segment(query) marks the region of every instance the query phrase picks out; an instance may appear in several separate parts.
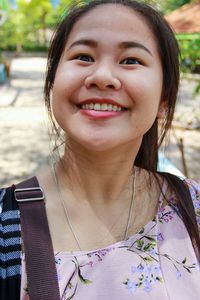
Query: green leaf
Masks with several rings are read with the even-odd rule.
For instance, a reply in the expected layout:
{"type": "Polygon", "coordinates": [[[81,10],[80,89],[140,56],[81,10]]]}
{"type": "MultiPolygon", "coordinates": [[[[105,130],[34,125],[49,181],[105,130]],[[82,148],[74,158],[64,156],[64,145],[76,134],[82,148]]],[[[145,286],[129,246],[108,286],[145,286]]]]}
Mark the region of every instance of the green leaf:
{"type": "Polygon", "coordinates": [[[182,264],[185,264],[187,260],[187,258],[186,256],[182,262],[182,264]]]}
{"type": "Polygon", "coordinates": [[[144,256],[143,260],[149,262],[153,261],[153,259],[149,256],[145,257],[144,256]]]}
{"type": "Polygon", "coordinates": [[[190,270],[186,267],[184,265],[184,267],[188,272],[189,273],[191,274],[192,273],[191,270],[190,270]]]}
{"type": "Polygon", "coordinates": [[[137,242],[136,243],[138,248],[141,249],[143,247],[144,243],[144,241],[142,240],[137,240],[137,242]]]}
{"type": "Polygon", "coordinates": [[[144,274],[143,274],[139,277],[139,281],[143,281],[144,279],[144,274]]]}
{"type": "Polygon", "coordinates": [[[78,269],[78,274],[80,281],[84,284],[90,284],[93,282],[89,280],[84,278],[83,277],[81,274],[80,269],[78,269]]]}
{"type": "Polygon", "coordinates": [[[193,93],[193,97],[196,97],[200,92],[200,83],[198,84],[197,85],[193,93]]]}
{"type": "Polygon", "coordinates": [[[156,277],[156,280],[160,282],[164,282],[163,281],[161,277],[156,277]]]}
{"type": "Polygon", "coordinates": [[[153,249],[153,245],[150,243],[149,243],[146,245],[145,246],[143,249],[145,251],[149,251],[152,247],[153,249]]]}

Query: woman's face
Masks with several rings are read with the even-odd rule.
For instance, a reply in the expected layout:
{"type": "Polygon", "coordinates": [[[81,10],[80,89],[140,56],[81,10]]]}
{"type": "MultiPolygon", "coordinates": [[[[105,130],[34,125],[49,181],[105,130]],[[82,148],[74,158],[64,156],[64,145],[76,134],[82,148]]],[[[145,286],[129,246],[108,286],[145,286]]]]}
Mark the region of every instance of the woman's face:
{"type": "Polygon", "coordinates": [[[97,7],[81,18],[72,29],[58,67],[53,88],[52,101],[52,107],[54,115],[58,123],[68,136],[68,140],[89,150],[102,151],[126,145],[139,147],[143,136],[151,127],[157,116],[161,101],[161,97],[163,77],[161,64],[154,36],[144,18],[125,6],[110,4],[106,4],[97,7]]]}

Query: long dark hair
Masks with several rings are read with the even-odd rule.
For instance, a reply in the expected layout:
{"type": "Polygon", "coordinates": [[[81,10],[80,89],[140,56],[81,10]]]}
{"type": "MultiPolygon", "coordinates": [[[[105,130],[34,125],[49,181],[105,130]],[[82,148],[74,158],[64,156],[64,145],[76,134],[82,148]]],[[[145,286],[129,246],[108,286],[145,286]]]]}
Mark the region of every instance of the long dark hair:
{"type": "Polygon", "coordinates": [[[179,83],[179,48],[173,32],[169,25],[162,15],[150,6],[140,2],[128,0],[95,0],[85,4],[72,8],[58,26],[53,36],[49,50],[48,57],[46,80],[44,89],[45,101],[53,126],[56,132],[57,138],[61,137],[60,132],[54,121],[51,109],[50,98],[58,65],[69,35],[75,23],[83,16],[96,7],[103,4],[116,4],[128,7],[140,15],[145,19],[155,38],[162,66],[163,74],[163,86],[161,99],[165,99],[167,106],[167,114],[160,125],[157,117],[152,126],[144,136],[142,143],[134,163],[138,167],[143,168],[153,173],[155,177],[160,174],[167,180],[170,186],[175,192],[177,196],[179,209],[184,223],[195,246],[195,249],[198,249],[197,254],[200,258],[200,238],[194,209],[191,197],[188,189],[186,185],[182,180],[175,176],[167,173],[162,173],[157,171],[158,159],[158,150],[171,125],[174,113],[179,83]],[[159,135],[158,133],[159,126],[159,135]]]}

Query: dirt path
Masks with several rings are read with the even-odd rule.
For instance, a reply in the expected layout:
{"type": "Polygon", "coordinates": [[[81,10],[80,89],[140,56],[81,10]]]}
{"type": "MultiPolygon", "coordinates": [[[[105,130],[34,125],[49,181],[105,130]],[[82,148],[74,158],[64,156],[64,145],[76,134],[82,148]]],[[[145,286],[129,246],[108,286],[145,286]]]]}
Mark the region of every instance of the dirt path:
{"type": "Polygon", "coordinates": [[[175,128],[172,130],[170,142],[166,150],[166,155],[176,166],[183,173],[188,177],[200,182],[200,131],[198,130],[186,130],[175,128]],[[183,141],[184,153],[185,161],[187,172],[184,171],[184,166],[180,149],[178,145],[180,144],[180,139],[184,140],[183,141]]]}

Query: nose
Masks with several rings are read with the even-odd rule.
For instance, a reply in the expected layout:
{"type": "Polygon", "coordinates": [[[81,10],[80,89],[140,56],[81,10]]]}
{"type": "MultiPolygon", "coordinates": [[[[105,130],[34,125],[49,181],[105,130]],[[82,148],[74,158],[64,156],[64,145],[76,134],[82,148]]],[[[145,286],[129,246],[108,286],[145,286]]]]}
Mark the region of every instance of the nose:
{"type": "Polygon", "coordinates": [[[121,82],[117,76],[114,73],[108,63],[105,62],[97,66],[94,66],[94,68],[93,72],[89,74],[85,80],[85,84],[87,88],[95,87],[102,90],[112,89],[119,90],[121,87],[121,82]]]}

